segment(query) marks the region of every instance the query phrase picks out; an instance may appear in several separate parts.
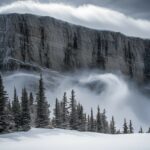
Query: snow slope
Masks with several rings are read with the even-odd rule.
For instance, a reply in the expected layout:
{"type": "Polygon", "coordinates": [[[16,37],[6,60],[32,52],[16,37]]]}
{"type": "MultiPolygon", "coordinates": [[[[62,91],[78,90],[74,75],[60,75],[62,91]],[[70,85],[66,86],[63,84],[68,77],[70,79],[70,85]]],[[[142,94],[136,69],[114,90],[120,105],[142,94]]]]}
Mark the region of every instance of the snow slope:
{"type": "Polygon", "coordinates": [[[150,138],[150,134],[143,134],[121,135],[108,135],[95,133],[85,132],[72,131],[59,129],[34,129],[34,128],[28,132],[12,133],[10,134],[0,135],[0,149],[3,150],[150,150],[150,144],[149,140],[150,138]]]}

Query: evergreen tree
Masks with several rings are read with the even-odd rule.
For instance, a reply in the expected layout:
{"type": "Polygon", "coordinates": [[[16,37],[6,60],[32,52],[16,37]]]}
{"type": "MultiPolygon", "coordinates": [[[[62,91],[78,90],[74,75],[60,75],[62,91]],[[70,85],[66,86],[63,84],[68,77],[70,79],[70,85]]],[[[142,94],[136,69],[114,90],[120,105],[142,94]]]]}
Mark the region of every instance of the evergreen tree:
{"type": "Polygon", "coordinates": [[[9,129],[8,131],[11,132],[15,130],[15,125],[14,118],[12,110],[12,106],[11,105],[10,100],[9,100],[6,107],[7,109],[6,108],[8,123],[9,121],[9,127],[8,125],[9,129]]]}
{"type": "Polygon", "coordinates": [[[68,123],[69,118],[68,105],[66,91],[63,96],[62,107],[62,128],[67,128],[69,125],[69,121],[68,123]]]}
{"type": "Polygon", "coordinates": [[[102,115],[102,123],[103,133],[109,133],[109,128],[106,115],[106,110],[104,108],[102,115]]]}
{"type": "Polygon", "coordinates": [[[150,127],[147,132],[148,133],[150,133],[150,127]]]}
{"type": "Polygon", "coordinates": [[[49,110],[49,106],[50,107],[47,102],[46,99],[45,94],[45,90],[42,76],[41,74],[39,82],[39,86],[37,96],[37,100],[36,98],[37,104],[37,108],[36,123],[36,127],[39,128],[44,128],[48,127],[50,122],[49,117],[49,112],[50,114],[49,110]]]}
{"type": "Polygon", "coordinates": [[[12,103],[12,111],[14,119],[15,125],[16,130],[19,130],[21,126],[21,118],[20,120],[21,116],[21,110],[20,105],[17,94],[16,89],[15,87],[14,90],[14,97],[12,103]]]}
{"type": "Polygon", "coordinates": [[[62,123],[61,112],[60,104],[57,98],[56,99],[54,113],[54,126],[58,128],[60,128],[62,123]]]}
{"type": "Polygon", "coordinates": [[[8,102],[8,109],[11,113],[12,112],[12,108],[10,100],[8,102]]]}
{"type": "Polygon", "coordinates": [[[30,113],[29,103],[28,96],[26,89],[27,88],[23,88],[22,90],[21,105],[21,121],[22,129],[23,131],[27,131],[31,128],[30,123],[31,122],[30,113]]]}
{"type": "Polygon", "coordinates": [[[125,134],[129,133],[128,132],[128,128],[127,124],[126,119],[124,119],[123,132],[125,134]]]}
{"type": "Polygon", "coordinates": [[[78,121],[77,110],[77,106],[75,97],[75,93],[73,89],[71,92],[70,105],[71,110],[70,113],[70,125],[71,129],[76,130],[78,129],[78,121]]]}
{"type": "Polygon", "coordinates": [[[90,116],[88,114],[87,123],[87,131],[91,131],[91,127],[90,120],[90,116]]]}
{"type": "Polygon", "coordinates": [[[36,117],[36,106],[37,106],[34,102],[34,97],[32,93],[33,92],[30,92],[29,97],[29,102],[30,112],[31,122],[31,126],[35,126],[35,123],[36,119],[35,121],[36,117]]]}
{"type": "Polygon", "coordinates": [[[116,130],[114,118],[112,115],[112,119],[110,123],[110,130],[111,134],[116,134],[116,130]]]}
{"type": "Polygon", "coordinates": [[[143,129],[144,128],[140,127],[139,133],[143,133],[143,129]]]}
{"type": "Polygon", "coordinates": [[[80,103],[79,103],[77,107],[78,119],[78,130],[83,131],[87,130],[86,129],[86,114],[84,114],[83,107],[80,103]]]}
{"type": "Polygon", "coordinates": [[[129,125],[129,133],[134,133],[134,130],[131,119],[129,125]]]}
{"type": "Polygon", "coordinates": [[[100,110],[99,106],[98,105],[97,114],[97,120],[96,118],[97,122],[97,126],[96,124],[97,128],[97,132],[103,133],[101,132],[103,131],[102,120],[100,110]]]}
{"type": "Polygon", "coordinates": [[[81,125],[82,123],[81,127],[81,131],[87,131],[87,117],[86,113],[84,113],[82,119],[83,117],[82,121],[81,125]]]}
{"type": "Polygon", "coordinates": [[[0,74],[0,133],[11,132],[9,131],[13,130],[14,125],[13,122],[11,114],[9,108],[9,106],[7,94],[4,88],[2,77],[0,74]]]}
{"type": "Polygon", "coordinates": [[[32,92],[30,92],[29,98],[29,102],[30,106],[32,106],[34,102],[34,100],[32,92]]]}
{"type": "Polygon", "coordinates": [[[91,111],[90,122],[90,130],[91,132],[95,132],[95,122],[93,114],[93,109],[91,107],[91,111]]]}

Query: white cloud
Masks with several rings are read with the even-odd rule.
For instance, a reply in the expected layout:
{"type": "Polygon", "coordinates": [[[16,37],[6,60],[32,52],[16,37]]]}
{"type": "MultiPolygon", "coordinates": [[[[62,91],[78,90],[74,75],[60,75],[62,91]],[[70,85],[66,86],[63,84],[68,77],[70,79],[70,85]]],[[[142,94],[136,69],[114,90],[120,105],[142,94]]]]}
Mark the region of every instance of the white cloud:
{"type": "Polygon", "coordinates": [[[132,17],[124,15],[124,14],[110,9],[92,5],[88,4],[89,5],[82,5],[77,7],[70,5],[66,5],[62,3],[46,3],[46,4],[38,2],[32,1],[19,1],[8,5],[2,6],[0,8],[0,14],[7,13],[30,13],[43,16],[50,16],[75,24],[85,26],[91,28],[103,30],[110,30],[124,33],[124,34],[132,36],[136,36],[146,38],[150,38],[150,21],[146,20],[132,18],[132,17]]]}

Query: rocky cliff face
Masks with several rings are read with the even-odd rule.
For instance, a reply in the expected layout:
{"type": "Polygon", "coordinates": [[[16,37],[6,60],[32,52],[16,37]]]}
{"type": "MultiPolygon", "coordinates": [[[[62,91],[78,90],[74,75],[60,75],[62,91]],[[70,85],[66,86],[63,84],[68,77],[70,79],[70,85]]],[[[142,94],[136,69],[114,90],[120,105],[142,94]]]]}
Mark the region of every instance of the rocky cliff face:
{"type": "Polygon", "coordinates": [[[81,68],[94,68],[103,69],[108,71],[115,70],[119,70],[135,79],[139,81],[150,80],[150,40],[144,40],[137,38],[127,37],[119,33],[103,31],[92,30],[84,27],[77,26],[64,22],[48,17],[43,17],[31,15],[10,14],[6,15],[0,15],[0,69],[13,70],[20,68],[38,68],[38,66],[49,68],[56,70],[69,70],[81,68]]]}

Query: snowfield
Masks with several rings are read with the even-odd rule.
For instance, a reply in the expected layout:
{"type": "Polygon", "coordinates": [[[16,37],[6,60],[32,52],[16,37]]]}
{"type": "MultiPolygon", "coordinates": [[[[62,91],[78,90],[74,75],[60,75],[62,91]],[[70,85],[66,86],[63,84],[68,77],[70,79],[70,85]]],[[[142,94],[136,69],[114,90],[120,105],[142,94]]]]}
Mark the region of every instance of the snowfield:
{"type": "Polygon", "coordinates": [[[21,132],[2,135],[0,135],[0,150],[150,150],[150,134],[140,134],[118,135],[108,135],[96,133],[84,132],[73,131],[58,129],[36,129],[34,128],[27,132],[21,132]]]}

